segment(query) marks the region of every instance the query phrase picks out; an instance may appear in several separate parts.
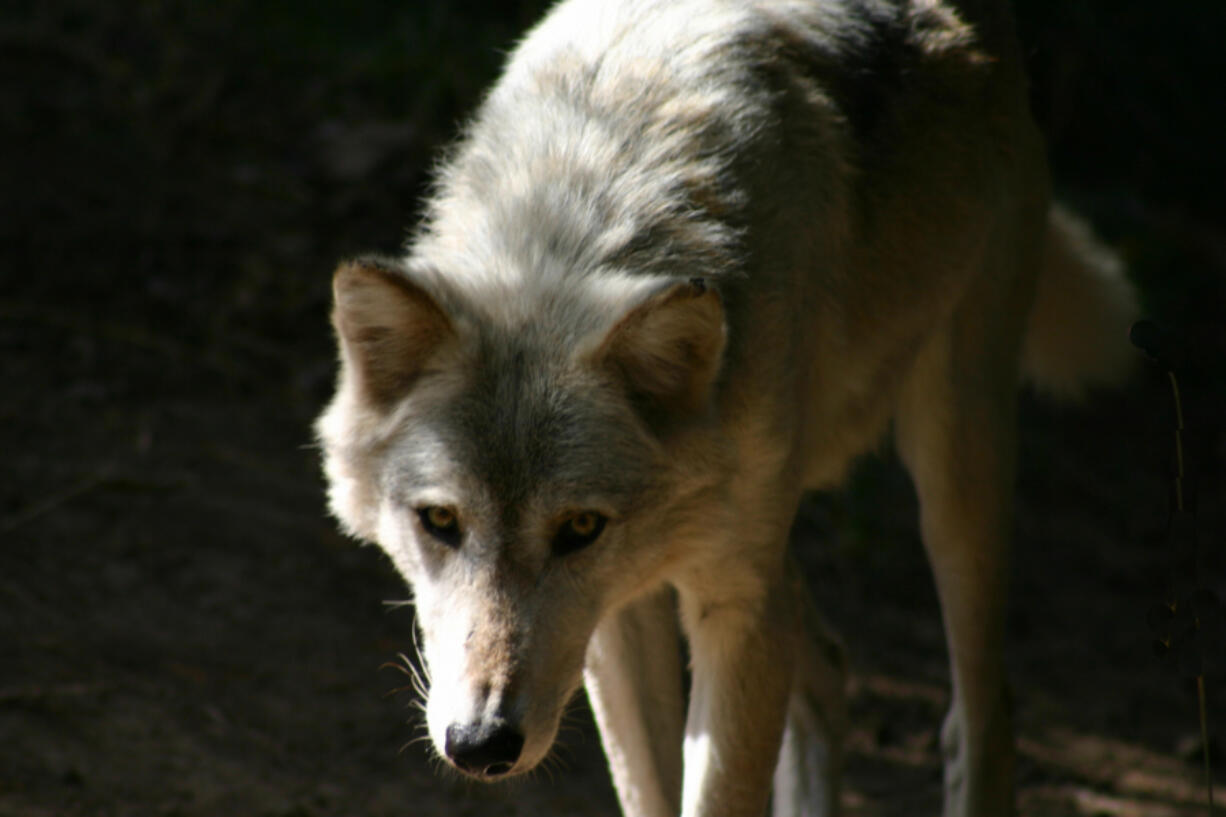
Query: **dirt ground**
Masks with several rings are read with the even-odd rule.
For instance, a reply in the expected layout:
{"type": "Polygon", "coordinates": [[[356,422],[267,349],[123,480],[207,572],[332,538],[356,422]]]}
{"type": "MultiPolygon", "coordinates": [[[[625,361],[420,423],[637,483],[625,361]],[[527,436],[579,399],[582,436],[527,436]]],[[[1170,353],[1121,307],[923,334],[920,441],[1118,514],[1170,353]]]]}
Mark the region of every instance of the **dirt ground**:
{"type": "MultiPolygon", "coordinates": [[[[378,551],[343,539],[326,516],[310,425],[330,392],[333,370],[326,287],[335,260],[355,251],[393,251],[413,217],[432,157],[496,71],[500,52],[539,13],[542,3],[410,3],[142,2],[108,3],[18,2],[0,25],[0,357],[6,386],[0,389],[0,817],[144,816],[616,815],[615,801],[585,703],[577,700],[555,760],[530,780],[487,789],[457,781],[427,757],[406,677],[389,665],[412,646],[406,590],[378,551]]],[[[1189,817],[1206,814],[1195,686],[1176,661],[1155,658],[1151,608],[1166,598],[1171,578],[1226,595],[1221,558],[1185,569],[1172,543],[1194,534],[1206,558],[1220,552],[1226,528],[1226,439],[1222,434],[1226,277],[1223,137],[1199,111],[1220,98],[1222,5],[1206,2],[1175,20],[1147,2],[1035,2],[1025,8],[1021,27],[1034,63],[1036,110],[1050,136],[1058,186],[1125,256],[1153,316],[1195,339],[1183,384],[1189,498],[1196,498],[1195,532],[1168,534],[1173,413],[1167,380],[1144,365],[1134,385],[1073,410],[1024,396],[1016,562],[1008,629],[1018,730],[1020,811],[1029,817],[1189,817]]],[[[886,449],[860,466],[849,490],[806,503],[793,542],[824,609],[848,641],[855,676],[845,804],[850,815],[937,815],[941,780],[935,730],[949,697],[939,612],[915,529],[912,489],[886,449]]],[[[1226,684],[1219,661],[1206,682],[1219,802],[1226,801],[1226,684]]]]}

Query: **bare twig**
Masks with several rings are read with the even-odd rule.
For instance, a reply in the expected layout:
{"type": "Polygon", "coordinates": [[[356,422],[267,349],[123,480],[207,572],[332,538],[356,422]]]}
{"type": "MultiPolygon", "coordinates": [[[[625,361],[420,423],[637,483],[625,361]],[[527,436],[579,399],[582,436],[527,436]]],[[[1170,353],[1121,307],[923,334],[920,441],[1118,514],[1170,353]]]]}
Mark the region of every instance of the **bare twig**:
{"type": "Polygon", "coordinates": [[[83,479],[59,492],[45,498],[22,511],[0,522],[0,533],[10,533],[46,514],[85,494],[89,493],[113,478],[113,474],[108,468],[83,479]]]}
{"type": "Polygon", "coordinates": [[[0,688],[0,704],[17,704],[38,702],[52,698],[81,697],[95,694],[101,691],[105,686],[100,683],[71,682],[44,686],[40,685],[32,685],[16,687],[0,688]]]}

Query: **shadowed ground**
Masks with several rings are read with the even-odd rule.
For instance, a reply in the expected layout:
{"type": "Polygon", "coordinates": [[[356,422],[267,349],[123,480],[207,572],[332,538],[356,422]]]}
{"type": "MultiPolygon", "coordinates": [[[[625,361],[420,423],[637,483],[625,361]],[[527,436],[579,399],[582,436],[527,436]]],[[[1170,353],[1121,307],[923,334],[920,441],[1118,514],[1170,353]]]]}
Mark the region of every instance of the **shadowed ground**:
{"type": "MultiPolygon", "coordinates": [[[[410,609],[384,604],[407,595],[382,555],[341,538],[325,515],[310,425],[332,387],[327,283],[336,260],[356,251],[393,251],[412,220],[433,155],[496,72],[500,53],[540,13],[541,3],[302,3],[20,2],[0,26],[0,356],[7,386],[0,388],[0,816],[73,815],[615,815],[614,800],[587,710],[579,700],[555,762],[526,783],[476,788],[434,771],[421,744],[407,676],[390,665],[412,649],[410,609]]],[[[1022,814],[1184,817],[1204,813],[1194,686],[1153,657],[1147,611],[1163,598],[1172,561],[1166,538],[1172,418],[1167,382],[1144,366],[1135,384],[1074,411],[1025,398],[1010,649],[1020,740],[1022,814]]],[[[1023,2],[1038,116],[1051,136],[1058,186],[1126,256],[1154,317],[1203,339],[1204,370],[1184,378],[1188,465],[1201,542],[1220,552],[1226,528],[1226,445],[1214,425],[1223,414],[1222,311],[1226,304],[1225,162],[1216,120],[1226,7],[1204,1],[1167,20],[1155,3],[1023,2]]],[[[891,453],[864,462],[849,491],[806,504],[794,538],[823,608],[849,641],[855,675],[846,806],[852,815],[936,815],[941,791],[936,729],[947,702],[944,647],[936,601],[915,531],[913,494],[891,453]]],[[[1226,688],[1220,671],[1206,685],[1220,771],[1226,688]]],[[[1221,561],[1200,566],[1199,582],[1226,597],[1221,561]]]]}

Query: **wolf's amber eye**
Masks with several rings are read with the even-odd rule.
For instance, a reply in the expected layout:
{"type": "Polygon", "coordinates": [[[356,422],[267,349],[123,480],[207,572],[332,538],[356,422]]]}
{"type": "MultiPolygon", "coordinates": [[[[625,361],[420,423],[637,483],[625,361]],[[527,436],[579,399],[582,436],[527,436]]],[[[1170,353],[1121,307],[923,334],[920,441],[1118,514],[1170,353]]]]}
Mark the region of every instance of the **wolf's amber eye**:
{"type": "Polygon", "coordinates": [[[552,543],[552,548],[555,555],[563,555],[576,551],[593,543],[602,533],[607,521],[607,517],[595,511],[587,511],[575,515],[566,520],[557,530],[552,543]]]}
{"type": "Polygon", "coordinates": [[[418,513],[422,526],[434,537],[450,547],[457,547],[460,542],[460,530],[456,513],[452,509],[440,506],[428,506],[418,509],[418,513]]]}

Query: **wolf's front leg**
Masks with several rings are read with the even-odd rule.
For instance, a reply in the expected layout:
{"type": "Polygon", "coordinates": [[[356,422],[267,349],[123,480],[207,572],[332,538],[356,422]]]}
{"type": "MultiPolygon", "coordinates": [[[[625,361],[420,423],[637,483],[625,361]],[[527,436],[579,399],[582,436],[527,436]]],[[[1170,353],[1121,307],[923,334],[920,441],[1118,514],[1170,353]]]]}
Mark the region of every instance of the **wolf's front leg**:
{"type": "Polygon", "coordinates": [[[585,670],[585,685],[596,718],[624,817],[676,817],[680,808],[684,709],[679,627],[672,590],[664,590],[636,602],[601,623],[588,646],[585,670]]]}
{"type": "Polygon", "coordinates": [[[700,579],[692,584],[679,585],[684,623],[691,647],[693,675],[684,746],[685,769],[681,813],[683,817],[761,817],[766,813],[793,677],[793,652],[797,624],[790,584],[780,575],[754,581],[749,570],[723,567],[722,585],[700,579]],[[739,593],[727,595],[729,579],[739,585],[739,593]],[[749,593],[746,585],[756,585],[758,592],[749,593]]]}
{"type": "Polygon", "coordinates": [[[847,664],[843,646],[814,604],[799,566],[793,559],[791,569],[801,633],[797,641],[793,684],[788,703],[786,724],[774,779],[771,817],[835,817],[839,811],[843,740],[847,730],[848,713],[845,693],[847,664]]]}

